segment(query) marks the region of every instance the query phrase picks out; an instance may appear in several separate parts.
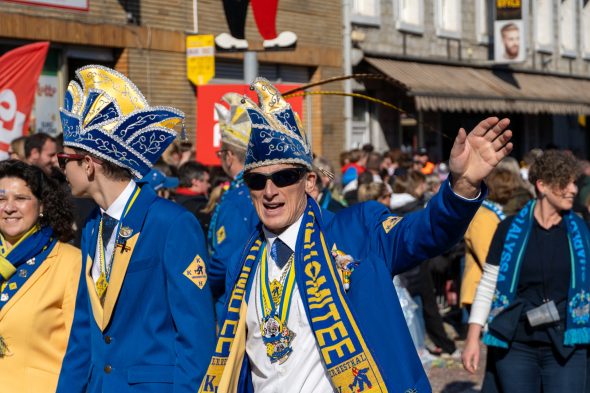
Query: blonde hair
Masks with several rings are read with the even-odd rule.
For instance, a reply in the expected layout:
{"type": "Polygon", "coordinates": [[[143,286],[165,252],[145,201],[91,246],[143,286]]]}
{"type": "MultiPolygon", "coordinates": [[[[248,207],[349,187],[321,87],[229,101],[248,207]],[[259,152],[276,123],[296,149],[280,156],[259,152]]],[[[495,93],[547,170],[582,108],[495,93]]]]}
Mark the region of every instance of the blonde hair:
{"type": "Polygon", "coordinates": [[[387,194],[387,188],[385,183],[372,182],[368,184],[361,184],[358,189],[358,201],[363,202],[373,200],[378,200],[378,198],[382,197],[387,194]]]}

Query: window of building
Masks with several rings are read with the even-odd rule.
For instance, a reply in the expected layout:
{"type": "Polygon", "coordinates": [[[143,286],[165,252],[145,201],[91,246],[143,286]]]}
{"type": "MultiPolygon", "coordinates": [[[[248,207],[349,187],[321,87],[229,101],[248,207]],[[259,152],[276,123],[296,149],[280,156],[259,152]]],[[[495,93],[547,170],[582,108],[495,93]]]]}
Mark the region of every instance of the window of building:
{"type": "Polygon", "coordinates": [[[554,0],[535,0],[533,3],[533,11],[535,50],[546,53],[553,53],[554,47],[554,0]]]}
{"type": "Polygon", "coordinates": [[[580,15],[581,25],[581,35],[582,55],[584,58],[590,60],[590,0],[581,0],[581,11],[580,15]]]}
{"type": "Polygon", "coordinates": [[[436,32],[438,36],[448,38],[454,38],[458,39],[461,38],[461,0],[436,0],[435,3],[436,27],[436,32]]]}
{"type": "Polygon", "coordinates": [[[559,7],[559,27],[560,49],[561,55],[565,57],[576,57],[577,53],[577,43],[576,34],[577,30],[576,25],[576,0],[560,0],[559,7]]]}
{"type": "Polygon", "coordinates": [[[476,0],[475,4],[476,8],[475,23],[476,39],[478,43],[489,44],[490,40],[489,29],[489,14],[488,1],[484,0],[476,0]]]}
{"type": "Polygon", "coordinates": [[[401,31],[420,34],[424,32],[424,0],[394,0],[394,7],[396,18],[396,28],[401,31]]]}
{"type": "Polygon", "coordinates": [[[379,7],[380,0],[352,0],[352,22],[355,23],[371,25],[380,25],[380,5],[379,7]]]}

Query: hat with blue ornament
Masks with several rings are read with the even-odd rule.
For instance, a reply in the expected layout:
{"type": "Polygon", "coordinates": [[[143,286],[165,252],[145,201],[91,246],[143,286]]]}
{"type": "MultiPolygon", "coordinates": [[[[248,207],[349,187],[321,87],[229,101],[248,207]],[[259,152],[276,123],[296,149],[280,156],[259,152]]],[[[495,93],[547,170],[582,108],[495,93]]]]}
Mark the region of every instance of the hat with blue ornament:
{"type": "Polygon", "coordinates": [[[60,112],[64,138],[64,146],[80,149],[128,170],[137,178],[141,178],[148,173],[153,165],[176,137],[175,127],[183,122],[184,114],[175,108],[159,106],[150,106],[140,91],[128,78],[116,71],[99,65],[91,65],[79,69],[75,72],[82,85],[72,80],[68,86],[63,107],[60,112]]]}
{"type": "Polygon", "coordinates": [[[244,169],[246,171],[259,167],[277,164],[297,164],[312,170],[313,157],[310,142],[301,124],[299,117],[274,86],[267,80],[263,78],[256,78],[250,87],[258,94],[259,106],[247,97],[243,97],[242,101],[250,119],[251,127],[250,137],[247,148],[244,169]]]}

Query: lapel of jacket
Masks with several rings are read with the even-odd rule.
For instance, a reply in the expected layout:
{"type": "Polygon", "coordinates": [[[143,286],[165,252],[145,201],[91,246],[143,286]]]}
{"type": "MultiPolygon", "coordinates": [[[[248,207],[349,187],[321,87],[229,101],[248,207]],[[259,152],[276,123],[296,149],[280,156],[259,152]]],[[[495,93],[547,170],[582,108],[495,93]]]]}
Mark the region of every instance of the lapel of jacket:
{"type": "Polygon", "coordinates": [[[24,295],[34,284],[34,283],[40,279],[49,268],[54,261],[57,255],[60,245],[59,241],[50,253],[41,264],[24,284],[8,301],[3,307],[0,311],[0,322],[6,314],[24,295]]]}
{"type": "Polygon", "coordinates": [[[92,269],[93,261],[96,250],[96,245],[98,233],[98,224],[100,220],[100,210],[97,208],[92,218],[86,224],[83,230],[81,249],[82,253],[82,261],[85,262],[85,276],[92,312],[96,323],[99,328],[102,328],[103,310],[100,300],[97,293],[94,281],[92,277],[92,269]]]}
{"type": "Polygon", "coordinates": [[[117,244],[114,251],[114,259],[108,287],[105,298],[103,312],[100,327],[104,331],[110,322],[116,304],[123,284],[127,269],[136,247],[139,236],[149,208],[157,196],[149,187],[143,187],[121,224],[124,233],[131,231],[131,235],[126,238],[119,236],[120,240],[123,244],[117,244]]]}

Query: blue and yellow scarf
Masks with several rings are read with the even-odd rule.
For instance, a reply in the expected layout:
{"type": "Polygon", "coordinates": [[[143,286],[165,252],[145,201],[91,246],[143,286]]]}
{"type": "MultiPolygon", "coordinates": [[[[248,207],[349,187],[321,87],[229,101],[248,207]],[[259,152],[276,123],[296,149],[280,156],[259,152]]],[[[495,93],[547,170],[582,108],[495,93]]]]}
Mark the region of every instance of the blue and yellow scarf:
{"type": "MultiPolygon", "coordinates": [[[[356,378],[363,378],[366,387],[364,392],[384,392],[388,391],[378,367],[362,335],[348,302],[336,266],[331,257],[327,242],[321,228],[321,214],[316,202],[309,198],[299,233],[295,253],[296,280],[311,328],[314,333],[322,359],[330,376],[335,391],[348,391],[356,378]]],[[[216,348],[205,377],[198,392],[237,392],[239,386],[237,380],[244,380],[244,375],[229,375],[240,369],[244,354],[244,345],[240,345],[237,341],[244,342],[247,293],[247,288],[251,273],[255,271],[263,248],[264,239],[261,231],[249,241],[240,274],[228,300],[226,308],[226,317],[221,328],[216,348]],[[228,365],[236,358],[239,365],[228,365]],[[243,352],[236,355],[236,351],[243,352]]],[[[293,350],[297,351],[296,342],[293,350]]]]}
{"type": "Polygon", "coordinates": [[[1,284],[0,291],[0,311],[33,274],[46,258],[56,244],[57,239],[53,238],[53,230],[48,226],[40,228],[35,225],[31,230],[24,235],[20,240],[11,247],[8,246],[4,238],[0,236],[0,280],[1,284]]]}
{"type": "MultiPolygon", "coordinates": [[[[568,304],[564,344],[569,346],[577,344],[590,344],[590,284],[587,269],[587,259],[590,254],[590,232],[585,222],[570,210],[563,217],[566,224],[570,253],[571,275],[570,287],[568,293],[568,304]]],[[[499,273],[491,310],[488,320],[488,325],[499,314],[511,304],[515,298],[517,290],[520,270],[534,218],[533,214],[536,201],[532,200],[515,216],[508,230],[503,246],[499,268],[499,273]]],[[[484,336],[483,340],[486,345],[507,348],[509,344],[488,331],[484,336]]]]}

